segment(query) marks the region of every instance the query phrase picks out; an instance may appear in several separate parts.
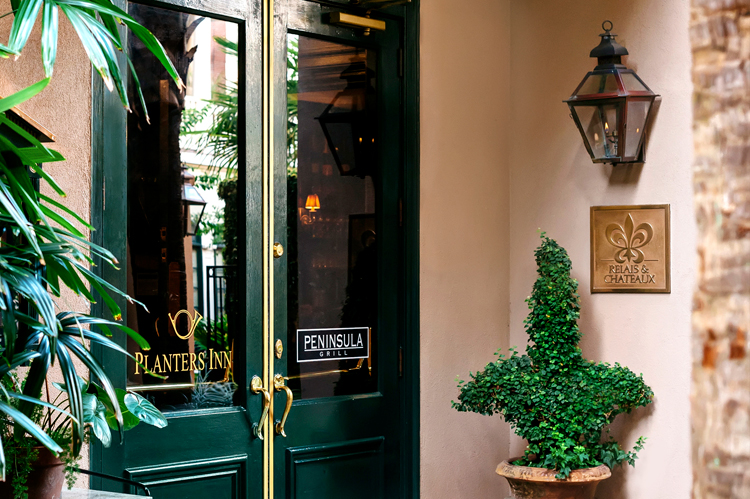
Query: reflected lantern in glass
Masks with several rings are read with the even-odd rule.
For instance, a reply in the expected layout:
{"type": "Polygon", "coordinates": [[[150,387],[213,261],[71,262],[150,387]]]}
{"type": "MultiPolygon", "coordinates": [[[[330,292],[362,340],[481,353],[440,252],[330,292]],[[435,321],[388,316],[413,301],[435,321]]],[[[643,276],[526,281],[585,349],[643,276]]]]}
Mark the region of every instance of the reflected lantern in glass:
{"type": "Polygon", "coordinates": [[[643,163],[645,159],[645,148],[646,128],[651,117],[654,102],[657,96],[634,71],[622,64],[622,56],[628,55],[628,50],[615,41],[616,35],[611,33],[612,24],[609,20],[601,24],[606,33],[601,34],[601,43],[591,51],[590,56],[597,58],[598,63],[594,70],[588,73],[576,89],[571,97],[564,101],[568,104],[572,116],[582,136],[586,148],[594,163],[610,163],[614,165],[622,163],[643,163]]]}
{"type": "Polygon", "coordinates": [[[199,192],[198,188],[194,185],[195,177],[183,169],[183,187],[181,196],[184,208],[185,236],[195,236],[198,232],[203,214],[207,203],[199,192]]]}
{"type": "Polygon", "coordinates": [[[354,57],[339,77],[347,82],[346,87],[338,93],[317,119],[321,126],[329,148],[341,176],[357,176],[362,178],[373,175],[376,167],[376,126],[375,115],[376,111],[375,72],[364,58],[354,57]]]}

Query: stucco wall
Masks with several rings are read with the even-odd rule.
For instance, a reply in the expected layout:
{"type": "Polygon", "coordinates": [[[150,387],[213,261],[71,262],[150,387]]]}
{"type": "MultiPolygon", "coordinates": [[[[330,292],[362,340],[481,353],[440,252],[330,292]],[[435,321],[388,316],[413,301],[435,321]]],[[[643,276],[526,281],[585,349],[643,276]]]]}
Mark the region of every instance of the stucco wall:
{"type": "MultiPolygon", "coordinates": [[[[650,438],[635,469],[620,469],[600,490],[600,498],[688,498],[690,479],[689,447],[690,311],[695,250],[691,182],[690,52],[688,38],[689,3],[678,0],[625,2],[580,0],[553,2],[542,0],[465,0],[458,11],[450,0],[429,0],[421,5],[421,448],[422,496],[431,499],[465,497],[503,497],[504,484],[494,473],[495,464],[509,455],[509,429],[499,419],[458,413],[449,407],[456,394],[454,378],[482,367],[497,348],[525,344],[522,322],[535,271],[532,253],[538,242],[537,227],[543,228],[569,250],[581,285],[583,348],[589,358],[622,363],[643,374],[657,395],[652,411],[641,411],[615,428],[629,445],[642,433],[650,438]],[[598,42],[599,24],[609,18],[632,55],[625,60],[664,98],[648,148],[647,164],[642,168],[591,165],[563,102],[593,63],[587,52],[598,42]],[[672,295],[591,295],[588,291],[588,209],[590,205],[668,203],[672,205],[672,295]]],[[[21,107],[59,136],[55,146],[68,160],[47,168],[68,192],[67,204],[83,214],[89,213],[90,143],[90,71],[86,58],[68,24],[62,21],[56,75],[43,94],[21,107]]],[[[42,77],[36,34],[20,60],[0,60],[0,95],[6,95],[42,77]]],[[[7,34],[10,19],[0,20],[0,33],[7,34]]],[[[64,298],[71,309],[82,304],[73,297],[64,298]]]]}
{"type": "MultiPolygon", "coordinates": [[[[44,91],[18,107],[57,136],[57,141],[49,146],[58,151],[67,159],[63,162],[46,164],[45,168],[68,195],[62,200],[48,188],[43,188],[44,193],[62,202],[86,219],[90,213],[90,170],[91,145],[90,141],[91,83],[91,72],[87,57],[72,28],[62,14],[60,20],[57,60],[52,81],[44,91]]],[[[41,63],[39,35],[41,26],[38,22],[26,47],[19,59],[0,59],[0,96],[5,97],[45,77],[41,63]]],[[[58,310],[71,310],[85,313],[89,310],[87,300],[67,291],[58,301],[58,310]]],[[[13,17],[9,16],[0,20],[0,42],[6,43],[13,17]]],[[[0,12],[7,13],[11,10],[9,1],[3,0],[0,4],[0,12]]],[[[85,446],[81,466],[88,467],[88,448],[85,446]]],[[[79,475],[78,486],[84,486],[88,481],[84,475],[79,475]]],[[[83,365],[79,363],[79,373],[85,373],[83,365]]]]}
{"type": "Polygon", "coordinates": [[[505,483],[493,472],[498,462],[507,456],[509,431],[501,419],[456,412],[449,403],[457,396],[456,375],[468,380],[468,374],[493,360],[496,349],[508,346],[509,209],[508,170],[509,90],[510,0],[464,0],[459,8],[451,0],[430,0],[421,2],[421,89],[421,167],[421,257],[421,497],[439,499],[504,497],[505,483]]]}
{"type": "Polygon", "coordinates": [[[448,403],[456,394],[453,378],[484,366],[495,347],[526,344],[523,320],[528,312],[525,302],[536,275],[533,252],[539,241],[539,227],[569,250],[581,288],[583,351],[591,359],[622,363],[643,374],[656,393],[655,404],[615,423],[613,432],[629,447],[640,434],[650,438],[635,468],[620,468],[601,487],[597,496],[606,499],[656,497],[667,499],[689,498],[691,469],[689,460],[690,312],[695,263],[695,237],[690,166],[692,162],[690,52],[688,36],[689,3],[680,0],[627,2],[580,0],[553,2],[542,0],[466,2],[458,13],[449,1],[422,2],[421,27],[421,278],[422,358],[421,367],[422,497],[503,497],[493,466],[502,459],[521,452],[525,444],[515,436],[507,446],[508,428],[497,419],[454,413],[448,403]],[[663,99],[649,143],[647,163],[642,167],[592,165],[563,101],[596,63],[588,55],[606,18],[613,21],[620,40],[633,54],[625,59],[663,99]],[[672,211],[672,294],[590,294],[589,289],[589,206],[600,205],[670,203],[672,211]]]}
{"type": "MultiPolygon", "coordinates": [[[[530,294],[535,274],[533,251],[540,241],[536,230],[540,227],[567,249],[573,261],[573,275],[580,281],[582,348],[587,358],[623,364],[642,374],[655,392],[655,401],[649,409],[626,415],[615,425],[615,435],[630,446],[640,434],[649,437],[635,468],[618,468],[596,495],[606,499],[688,498],[691,479],[689,405],[691,363],[690,318],[695,262],[695,236],[692,187],[691,51],[688,37],[689,3],[683,0],[648,1],[574,0],[563,2],[524,0],[512,4],[511,114],[510,217],[510,316],[511,344],[522,346],[527,341],[522,322],[528,311],[523,299],[530,294]],[[620,41],[632,54],[624,59],[663,99],[650,140],[644,167],[592,165],[577,130],[563,101],[596,63],[587,53],[598,44],[601,22],[610,18],[620,41]],[[657,204],[672,204],[672,294],[591,294],[589,290],[589,206],[597,205],[657,204]]],[[[523,447],[515,440],[511,447],[517,453],[523,447]]]]}

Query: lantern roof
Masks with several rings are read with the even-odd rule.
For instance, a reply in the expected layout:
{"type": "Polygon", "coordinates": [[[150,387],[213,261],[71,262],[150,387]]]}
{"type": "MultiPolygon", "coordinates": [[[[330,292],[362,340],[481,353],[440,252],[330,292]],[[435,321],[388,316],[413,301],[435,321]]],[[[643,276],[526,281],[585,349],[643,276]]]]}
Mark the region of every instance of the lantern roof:
{"type": "Polygon", "coordinates": [[[639,163],[644,161],[644,145],[646,138],[646,131],[652,112],[654,102],[657,96],[632,69],[628,69],[622,62],[622,57],[629,54],[627,49],[616,42],[615,35],[611,33],[612,24],[609,20],[601,24],[606,33],[601,34],[600,44],[591,51],[590,55],[598,60],[597,66],[584,77],[570,97],[565,100],[582,137],[586,148],[594,162],[615,164],[624,163],[639,163]]]}
{"type": "Polygon", "coordinates": [[[612,24],[609,20],[601,24],[606,33],[600,33],[601,43],[590,52],[590,56],[598,58],[598,63],[594,70],[587,74],[570,97],[565,102],[571,103],[579,101],[601,99],[631,97],[652,97],[657,96],[632,69],[628,69],[622,62],[621,57],[628,54],[627,49],[615,41],[616,34],[611,34],[612,24]]]}
{"type": "Polygon", "coordinates": [[[613,26],[612,22],[607,20],[602,23],[602,27],[605,31],[605,33],[600,34],[601,40],[598,46],[591,50],[590,57],[594,57],[598,59],[598,64],[597,69],[601,68],[610,67],[621,65],[621,57],[629,54],[627,49],[615,41],[616,34],[610,33],[613,26]]]}
{"type": "Polygon", "coordinates": [[[635,96],[647,97],[656,95],[654,93],[633,70],[622,67],[625,69],[597,70],[587,73],[587,74],[570,97],[566,102],[595,99],[635,96]]]}

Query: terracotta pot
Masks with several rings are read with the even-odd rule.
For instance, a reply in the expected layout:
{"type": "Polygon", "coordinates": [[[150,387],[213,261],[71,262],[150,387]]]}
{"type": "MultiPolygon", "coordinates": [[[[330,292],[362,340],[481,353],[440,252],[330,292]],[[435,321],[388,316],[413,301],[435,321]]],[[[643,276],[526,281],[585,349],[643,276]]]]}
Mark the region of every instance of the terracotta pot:
{"type": "Polygon", "coordinates": [[[550,469],[520,466],[516,466],[504,461],[498,465],[496,472],[507,479],[511,488],[511,497],[515,499],[594,499],[595,490],[600,482],[612,476],[610,470],[605,464],[592,468],[573,470],[567,480],[560,480],[555,478],[556,472],[550,469]]]}
{"type": "MultiPolygon", "coordinates": [[[[29,475],[27,482],[29,499],[61,499],[63,486],[65,482],[65,477],[64,472],[65,468],[64,463],[57,458],[46,448],[36,448],[39,452],[37,460],[33,465],[33,470],[29,475]]],[[[5,482],[0,482],[0,498],[9,498],[13,497],[13,490],[11,484],[12,476],[8,475],[5,482]]]]}

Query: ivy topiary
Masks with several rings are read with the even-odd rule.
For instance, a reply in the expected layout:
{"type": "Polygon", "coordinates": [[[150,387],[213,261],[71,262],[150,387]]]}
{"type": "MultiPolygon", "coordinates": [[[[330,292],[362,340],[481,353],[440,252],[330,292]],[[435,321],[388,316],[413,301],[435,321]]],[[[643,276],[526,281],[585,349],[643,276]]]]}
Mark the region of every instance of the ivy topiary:
{"type": "Polygon", "coordinates": [[[539,275],[534,285],[532,295],[526,300],[531,311],[524,323],[530,340],[526,355],[519,355],[515,349],[511,349],[509,358],[497,352],[498,360],[487,365],[483,371],[472,374],[469,382],[459,381],[460,396],[451,404],[459,411],[468,411],[486,415],[501,414],[519,436],[527,440],[528,446],[522,458],[512,464],[554,469],[559,479],[567,478],[572,470],[607,465],[610,469],[626,461],[632,466],[646,438],[640,436],[633,450],[625,451],[604,429],[620,414],[651,404],[653,392],[643,379],[624,366],[591,361],[584,358],[578,345],[581,335],[577,324],[580,314],[578,282],[570,276],[571,262],[566,250],[542,233],[542,242],[535,252],[539,275]]]}

